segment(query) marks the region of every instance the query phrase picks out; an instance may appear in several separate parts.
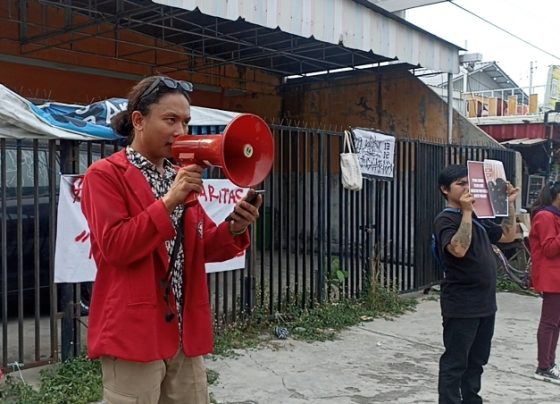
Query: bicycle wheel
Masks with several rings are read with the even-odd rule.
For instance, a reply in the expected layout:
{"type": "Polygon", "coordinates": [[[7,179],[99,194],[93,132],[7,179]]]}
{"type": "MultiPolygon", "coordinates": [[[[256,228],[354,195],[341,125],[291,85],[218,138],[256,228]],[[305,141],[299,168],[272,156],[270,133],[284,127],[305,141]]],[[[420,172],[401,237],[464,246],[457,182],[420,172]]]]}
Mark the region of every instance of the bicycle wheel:
{"type": "Polygon", "coordinates": [[[494,245],[493,246],[493,250],[497,260],[498,265],[498,269],[497,273],[498,277],[507,278],[511,280],[521,288],[527,290],[530,286],[530,280],[529,275],[530,271],[530,256],[523,243],[523,247],[520,246],[518,250],[513,253],[508,260],[500,248],[494,245]]]}
{"type": "Polygon", "coordinates": [[[531,268],[531,257],[529,249],[524,241],[518,241],[518,247],[514,254],[508,258],[509,268],[515,275],[524,279],[529,280],[529,276],[531,268]]]}

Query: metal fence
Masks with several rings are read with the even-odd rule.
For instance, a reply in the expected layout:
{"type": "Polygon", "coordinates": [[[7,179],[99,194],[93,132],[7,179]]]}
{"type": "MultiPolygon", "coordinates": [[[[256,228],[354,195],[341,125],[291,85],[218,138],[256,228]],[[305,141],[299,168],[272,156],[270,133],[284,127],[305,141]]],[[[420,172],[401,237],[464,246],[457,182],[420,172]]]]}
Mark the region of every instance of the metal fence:
{"type": "MultiPolygon", "coordinates": [[[[491,158],[503,161],[509,179],[514,183],[514,153],[510,150],[452,146],[397,139],[394,178],[389,181],[365,179],[363,191],[353,192],[341,188],[339,173],[339,155],[342,144],[342,134],[321,130],[273,125],[276,155],[272,173],[263,185],[266,192],[260,218],[252,231],[252,244],[245,269],[209,274],[208,279],[216,324],[232,323],[255,307],[263,307],[271,313],[282,311],[289,303],[307,306],[342,297],[359,297],[368,285],[368,277],[373,273],[382,285],[403,292],[421,289],[440,280],[429,249],[432,220],[444,205],[437,188],[437,174],[446,164],[491,158]]],[[[53,285],[58,185],[60,173],[83,173],[92,162],[115,151],[117,147],[111,144],[61,141],[11,141],[0,138],[0,277],[1,335],[2,367],[9,371],[22,364],[27,367],[74,356],[83,348],[86,319],[80,313],[83,285],[53,285]]],[[[219,170],[210,170],[210,177],[220,176],[219,170]]]]}

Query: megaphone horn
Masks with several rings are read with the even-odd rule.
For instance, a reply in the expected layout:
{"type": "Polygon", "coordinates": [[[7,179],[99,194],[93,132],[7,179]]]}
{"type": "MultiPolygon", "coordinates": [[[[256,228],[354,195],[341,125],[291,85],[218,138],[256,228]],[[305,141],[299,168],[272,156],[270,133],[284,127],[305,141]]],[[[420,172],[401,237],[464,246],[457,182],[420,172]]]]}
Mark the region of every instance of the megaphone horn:
{"type": "Polygon", "coordinates": [[[251,187],[262,182],[268,175],[272,167],[274,156],[274,143],[271,131],[263,119],[253,114],[239,114],[225,128],[223,135],[181,135],[176,138],[172,146],[172,155],[181,165],[196,164],[203,165],[207,164],[221,167],[226,177],[234,184],[241,187],[251,187]]]}

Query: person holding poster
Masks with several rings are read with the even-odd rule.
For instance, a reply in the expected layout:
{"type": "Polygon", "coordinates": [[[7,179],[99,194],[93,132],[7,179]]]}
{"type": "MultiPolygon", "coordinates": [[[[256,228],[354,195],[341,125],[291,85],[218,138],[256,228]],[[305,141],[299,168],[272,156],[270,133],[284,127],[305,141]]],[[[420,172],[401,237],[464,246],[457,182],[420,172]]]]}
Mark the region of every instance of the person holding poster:
{"type": "Polygon", "coordinates": [[[100,358],[103,375],[104,403],[115,404],[128,402],[143,403],[209,403],[206,373],[202,357],[213,350],[212,324],[204,263],[231,259],[249,246],[248,226],[255,222],[262,199],[258,197],[254,205],[240,198],[231,214],[232,220],[215,225],[196,200],[192,206],[185,206],[184,201],[191,192],[201,193],[203,166],[193,165],[177,169],[169,160],[173,139],[186,133],[190,117],[190,95],[192,84],[162,76],[151,76],[137,83],[129,93],[127,109],[114,117],[112,123],[115,131],[128,137],[128,147],[106,158],[95,162],[85,174],[82,195],[82,208],[91,232],[91,251],[97,266],[97,275],[93,289],[88,327],[88,354],[90,358],[100,358]]]}
{"type": "MultiPolygon", "coordinates": [[[[434,219],[434,234],[436,238],[438,251],[445,269],[444,278],[441,283],[441,297],[440,302],[443,321],[443,341],[445,349],[440,359],[439,367],[438,391],[440,404],[483,403],[480,393],[483,367],[488,362],[494,329],[496,306],[496,271],[497,263],[492,250],[492,244],[498,242],[512,242],[515,237],[515,209],[510,209],[511,215],[505,218],[500,226],[489,221],[479,220],[473,212],[475,199],[468,185],[468,168],[462,165],[450,165],[441,172],[438,179],[439,189],[447,202],[447,208],[434,219]]],[[[518,189],[508,184],[508,200],[512,205],[518,193],[518,189]]]]}
{"type": "Polygon", "coordinates": [[[532,261],[531,278],[534,289],[542,294],[542,309],[537,334],[537,355],[538,365],[534,375],[536,379],[560,384],[560,368],[555,361],[556,353],[560,331],[560,182],[555,182],[544,186],[539,196],[531,208],[531,227],[529,238],[532,261]]]}

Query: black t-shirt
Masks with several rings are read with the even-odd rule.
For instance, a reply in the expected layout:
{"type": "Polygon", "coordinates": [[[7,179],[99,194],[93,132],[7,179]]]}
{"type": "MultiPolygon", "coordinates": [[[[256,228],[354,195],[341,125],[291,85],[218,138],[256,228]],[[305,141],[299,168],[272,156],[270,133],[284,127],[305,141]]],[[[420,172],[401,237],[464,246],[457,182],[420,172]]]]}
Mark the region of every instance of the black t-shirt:
{"type": "Polygon", "coordinates": [[[458,211],[443,211],[434,219],[434,230],[445,270],[445,277],[441,283],[441,302],[442,316],[463,318],[484,317],[494,314],[497,310],[496,301],[496,276],[497,262],[491,244],[496,242],[502,237],[502,228],[489,220],[480,220],[473,217],[471,244],[464,258],[458,258],[449,253],[446,248],[461,224],[462,214],[458,211]]]}

